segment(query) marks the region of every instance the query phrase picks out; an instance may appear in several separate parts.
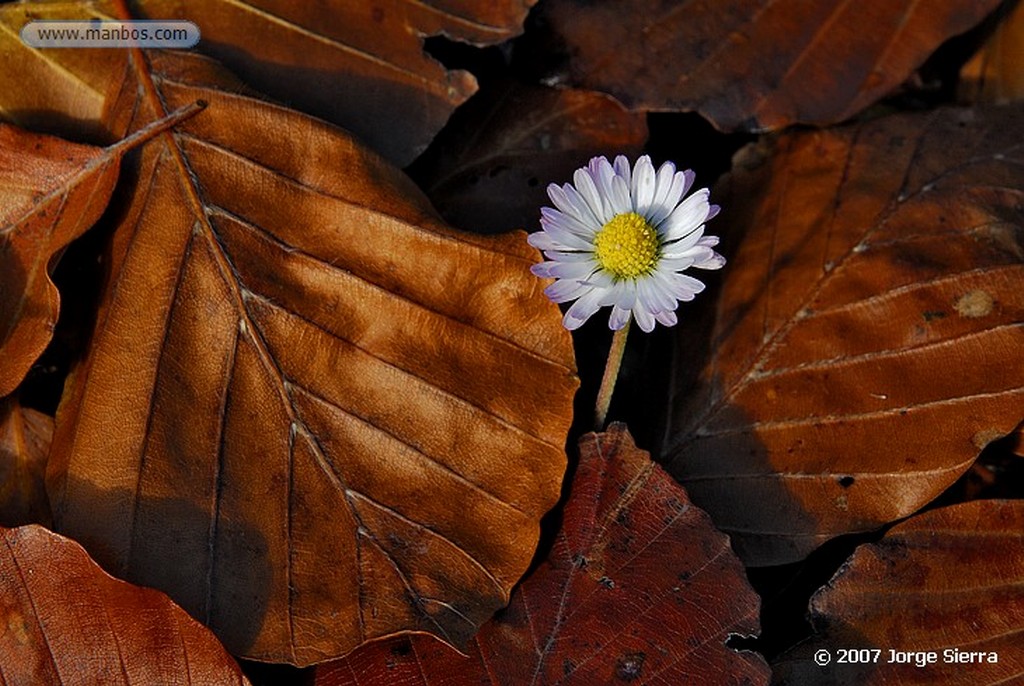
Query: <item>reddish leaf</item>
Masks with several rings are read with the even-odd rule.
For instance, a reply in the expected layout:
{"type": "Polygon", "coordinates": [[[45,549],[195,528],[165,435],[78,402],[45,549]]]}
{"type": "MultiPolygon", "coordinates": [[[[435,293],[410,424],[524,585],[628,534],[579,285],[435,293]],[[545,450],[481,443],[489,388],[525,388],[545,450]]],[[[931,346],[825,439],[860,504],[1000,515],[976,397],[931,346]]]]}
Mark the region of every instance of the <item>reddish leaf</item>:
{"type": "Polygon", "coordinates": [[[440,35],[481,46],[498,44],[518,34],[528,10],[537,0],[429,0],[368,0],[324,3],[266,0],[254,4],[223,0],[137,0],[133,5],[142,15],[156,19],[185,18],[199,25],[203,39],[196,48],[219,59],[252,86],[292,106],[347,128],[395,164],[403,167],[423,151],[454,110],[477,90],[476,80],[468,71],[448,71],[423,51],[424,37],[440,35]]]}
{"type": "Polygon", "coordinates": [[[238,667],[212,635],[160,592],[134,586],[112,578],[100,569],[79,545],[35,525],[12,529],[0,529],[0,616],[5,630],[0,633],[0,684],[19,685],[23,684],[65,686],[101,684],[107,686],[144,684],[177,685],[249,684],[238,667]]]}
{"type": "Polygon", "coordinates": [[[49,524],[51,520],[49,504],[44,483],[44,475],[53,429],[53,421],[51,417],[31,409],[22,407],[15,397],[0,398],[0,525],[12,527],[30,523],[49,524]]]}
{"type": "Polygon", "coordinates": [[[480,94],[458,111],[429,152],[411,170],[441,213],[456,226],[488,232],[537,227],[540,206],[547,204],[546,185],[570,177],[581,161],[596,155],[626,154],[635,158],[648,137],[645,115],[629,112],[611,97],[599,93],[505,83],[480,94]]]}
{"type": "Polygon", "coordinates": [[[811,621],[819,635],[782,658],[775,668],[779,684],[943,684],[973,686],[1019,683],[1024,679],[1024,555],[1024,501],[975,501],[921,514],[892,529],[879,543],[860,547],[846,566],[810,600],[811,621]],[[839,664],[839,649],[879,649],[877,661],[868,652],[869,664],[839,664]],[[826,649],[833,659],[826,669],[815,664],[812,655],[826,649]],[[895,656],[890,652],[935,654],[934,658],[916,655],[895,656]]]}
{"type": "Polygon", "coordinates": [[[801,558],[826,539],[842,533],[868,530],[913,513],[956,480],[986,443],[1008,433],[1024,415],[1024,368],[1019,361],[1024,339],[1024,250],[1022,246],[1024,170],[1020,141],[1024,133],[1024,114],[1020,109],[942,110],[932,113],[894,116],[840,129],[788,135],[738,155],[730,186],[716,193],[725,225],[746,236],[727,272],[707,361],[693,390],[686,366],[695,360],[693,339],[680,335],[671,422],[664,455],[693,498],[732,539],[748,564],[777,564],[801,558]]]}
{"type": "Polygon", "coordinates": [[[958,86],[960,98],[975,103],[1003,104],[1024,99],[1024,71],[1021,67],[1024,62],[1024,3],[1017,3],[1015,7],[1003,3],[1010,10],[982,47],[961,70],[958,86]]]}
{"type": "Polygon", "coordinates": [[[548,21],[570,55],[568,79],[572,85],[610,92],[631,108],[654,110],[696,110],[722,129],[772,130],[794,123],[827,124],[845,120],[892,91],[945,40],[972,27],[999,4],[999,0],[953,0],[937,3],[902,0],[833,1],[799,0],[635,0],[613,3],[596,3],[585,0],[553,0],[544,5],[548,21]]]}
{"type": "MultiPolygon", "coordinates": [[[[428,631],[462,644],[500,607],[534,555],[541,516],[558,500],[565,463],[564,444],[577,383],[570,338],[529,268],[539,257],[520,234],[491,239],[457,233],[441,223],[413,183],[341,131],[303,114],[244,95],[211,59],[192,53],[118,52],[122,61],[100,72],[73,62],[60,64],[104,97],[104,125],[116,136],[164,115],[164,109],[202,98],[210,102],[208,111],[145,149],[125,186],[103,299],[88,353],[64,389],[47,480],[58,530],[77,539],[112,573],[168,592],[182,607],[212,627],[230,651],[255,659],[308,664],[342,655],[366,640],[408,630],[428,631]]],[[[56,69],[48,52],[25,62],[26,78],[41,77],[56,69]]]]}
{"type": "Polygon", "coordinates": [[[421,637],[369,644],[346,658],[317,668],[316,686],[363,686],[400,683],[409,686],[503,684],[596,684],[767,683],[768,670],[761,658],[753,653],[736,653],[724,645],[729,635],[757,633],[759,603],[725,537],[714,529],[707,515],[690,503],[684,491],[650,460],[647,453],[636,448],[624,425],[614,425],[607,433],[585,435],[580,442],[580,462],[564,514],[562,528],[549,555],[513,595],[510,606],[485,625],[463,658],[432,639],[421,637]]]}

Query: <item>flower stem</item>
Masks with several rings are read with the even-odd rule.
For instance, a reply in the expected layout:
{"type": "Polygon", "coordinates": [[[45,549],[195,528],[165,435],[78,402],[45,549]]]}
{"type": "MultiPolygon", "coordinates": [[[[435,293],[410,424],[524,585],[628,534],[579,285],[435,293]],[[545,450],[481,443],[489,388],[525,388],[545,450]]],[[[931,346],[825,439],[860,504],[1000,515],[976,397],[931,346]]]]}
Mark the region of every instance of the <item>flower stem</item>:
{"type": "Polygon", "coordinates": [[[627,319],[626,325],[614,333],[605,369],[597,397],[595,415],[595,430],[600,431],[604,429],[613,392],[623,357],[630,323],[627,319]]]}

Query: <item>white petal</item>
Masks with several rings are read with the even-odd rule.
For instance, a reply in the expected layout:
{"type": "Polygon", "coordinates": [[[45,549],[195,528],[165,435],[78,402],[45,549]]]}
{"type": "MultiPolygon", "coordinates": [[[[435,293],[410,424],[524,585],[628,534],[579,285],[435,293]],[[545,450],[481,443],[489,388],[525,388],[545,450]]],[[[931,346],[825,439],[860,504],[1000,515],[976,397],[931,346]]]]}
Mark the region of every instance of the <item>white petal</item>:
{"type": "Polygon", "coordinates": [[[604,198],[608,198],[611,193],[611,181],[615,176],[615,172],[611,165],[604,156],[591,158],[588,166],[590,173],[596,184],[599,194],[604,198]]]}
{"type": "Polygon", "coordinates": [[[595,232],[594,227],[584,224],[577,219],[562,212],[548,207],[541,208],[541,225],[544,226],[554,225],[576,234],[587,239],[592,239],[595,232]]]}
{"type": "Polygon", "coordinates": [[[600,298],[603,293],[601,289],[594,289],[579,298],[569,309],[563,318],[563,325],[570,330],[574,330],[578,328],[590,318],[600,307],[600,298]]]}
{"type": "Polygon", "coordinates": [[[576,280],[564,280],[559,280],[545,288],[544,293],[551,300],[556,303],[561,303],[578,298],[590,291],[592,287],[586,285],[576,280]]]}
{"type": "Polygon", "coordinates": [[[673,242],[666,243],[662,249],[662,256],[666,258],[691,257],[689,250],[696,245],[703,234],[704,226],[700,225],[687,235],[673,242]]]}
{"type": "MultiPolygon", "coordinates": [[[[573,262],[594,261],[594,254],[588,251],[572,252],[568,252],[561,250],[548,250],[543,252],[547,259],[559,262],[573,262]]],[[[596,268],[596,262],[594,262],[596,268]]]]}
{"type": "Polygon", "coordinates": [[[596,262],[554,262],[552,267],[547,270],[549,275],[560,278],[584,280],[598,268],[596,262]]]}
{"type": "Polygon", "coordinates": [[[656,176],[655,191],[651,210],[652,214],[662,208],[670,191],[676,170],[675,165],[669,161],[665,161],[658,170],[656,176]]]}
{"type": "Polygon", "coordinates": [[[669,274],[668,279],[673,296],[682,301],[689,301],[693,299],[695,295],[701,292],[705,289],[705,284],[697,279],[683,274],[669,274]]]}
{"type": "Polygon", "coordinates": [[[610,208],[599,192],[592,176],[589,170],[585,168],[581,168],[576,171],[574,175],[574,185],[602,226],[611,219],[610,208]]]}
{"type": "Polygon", "coordinates": [[[692,265],[696,268],[707,270],[714,270],[722,268],[726,263],[725,258],[717,252],[711,251],[711,256],[703,260],[697,261],[692,265]]]}
{"type": "Polygon", "coordinates": [[[632,310],[635,319],[642,331],[649,333],[655,328],[655,320],[652,314],[643,308],[642,304],[638,303],[632,310]]]}
{"type": "Polygon", "coordinates": [[[693,258],[689,256],[682,256],[684,257],[670,258],[662,257],[659,261],[658,267],[659,271],[672,272],[680,272],[690,268],[693,264],[693,258]]]}
{"type": "Polygon", "coordinates": [[[632,201],[631,201],[629,189],[624,179],[620,177],[613,177],[611,184],[611,192],[609,196],[611,207],[614,215],[623,214],[633,211],[632,201]]]}
{"type": "Polygon", "coordinates": [[[709,190],[705,188],[697,191],[678,206],[673,211],[659,227],[659,231],[665,240],[669,241],[678,239],[688,234],[701,224],[708,211],[708,200],[709,190]]]}
{"type": "Polygon", "coordinates": [[[624,155],[620,155],[615,158],[613,165],[616,175],[623,178],[628,188],[630,187],[631,181],[631,171],[628,159],[624,155]]]}
{"type": "Polygon", "coordinates": [[[633,209],[642,216],[647,217],[653,202],[656,184],[656,177],[654,169],[649,157],[645,155],[639,158],[634,168],[632,182],[633,209]]]}
{"type": "Polygon", "coordinates": [[[656,313],[655,317],[658,322],[667,327],[674,326],[678,323],[677,314],[673,311],[668,311],[664,312],[656,313]]]}
{"type": "Polygon", "coordinates": [[[717,205],[712,204],[709,207],[708,213],[703,222],[705,222],[716,216],[719,212],[721,208],[717,205]]]}
{"type": "MultiPolygon", "coordinates": [[[[535,239],[530,244],[542,250],[570,250],[593,251],[594,247],[592,242],[560,226],[549,223],[542,219],[543,232],[554,242],[545,244],[543,239],[535,239]]],[[[534,237],[539,234],[530,234],[534,237]]]]}
{"type": "Polygon", "coordinates": [[[688,170],[685,172],[676,172],[673,176],[666,195],[662,203],[653,209],[649,218],[652,225],[658,227],[671,212],[675,209],[683,195],[688,184],[686,175],[689,174],[692,182],[692,178],[693,172],[688,170]]]}
{"type": "Polygon", "coordinates": [[[699,240],[697,244],[702,246],[709,247],[713,247],[719,244],[720,240],[719,236],[709,235],[705,235],[699,240]]]}
{"type": "Polygon", "coordinates": [[[557,263],[553,262],[543,262],[532,265],[530,268],[531,273],[541,278],[552,278],[553,276],[550,271],[557,263]]]}
{"type": "Polygon", "coordinates": [[[629,320],[631,313],[630,309],[624,309],[618,306],[613,306],[611,314],[609,318],[609,327],[613,330],[619,330],[623,328],[629,320]]]}

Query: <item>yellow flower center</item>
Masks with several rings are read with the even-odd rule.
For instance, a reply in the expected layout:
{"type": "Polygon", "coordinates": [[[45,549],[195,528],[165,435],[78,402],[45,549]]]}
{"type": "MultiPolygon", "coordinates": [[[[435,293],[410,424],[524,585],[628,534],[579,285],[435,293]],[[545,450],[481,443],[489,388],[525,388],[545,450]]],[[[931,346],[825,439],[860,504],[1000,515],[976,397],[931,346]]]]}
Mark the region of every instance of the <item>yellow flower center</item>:
{"type": "Polygon", "coordinates": [[[631,212],[617,215],[602,227],[595,236],[595,256],[603,269],[619,279],[633,279],[652,273],[658,261],[660,244],[656,230],[639,214],[631,212]]]}

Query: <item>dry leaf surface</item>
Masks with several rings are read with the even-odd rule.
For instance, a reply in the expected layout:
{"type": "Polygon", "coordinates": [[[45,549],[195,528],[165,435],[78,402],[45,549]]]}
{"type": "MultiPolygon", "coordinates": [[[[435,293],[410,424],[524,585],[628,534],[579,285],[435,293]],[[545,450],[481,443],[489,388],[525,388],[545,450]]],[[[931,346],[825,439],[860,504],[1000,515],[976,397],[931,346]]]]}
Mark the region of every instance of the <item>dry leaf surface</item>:
{"type": "Polygon", "coordinates": [[[943,41],[974,26],[999,4],[999,0],[954,0],[938,3],[903,0],[830,1],[798,0],[630,0],[626,3],[594,3],[587,0],[554,0],[544,5],[545,16],[570,57],[567,77],[571,85],[609,92],[634,109],[698,111],[722,130],[774,130],[793,123],[827,124],[844,121],[898,87],[943,41]]]}
{"type": "Polygon", "coordinates": [[[670,424],[664,455],[693,498],[733,540],[748,565],[778,564],[799,559],[833,535],[871,529],[914,512],[956,480],[986,443],[1006,434],[1020,422],[1024,405],[1024,369],[1019,361],[1024,339],[1024,251],[1022,247],[1024,168],[1021,141],[1024,117],[1019,109],[996,108],[987,110],[942,109],[932,113],[892,116],[845,128],[788,135],[739,154],[731,181],[716,193],[727,230],[745,236],[732,262],[719,300],[709,359],[692,388],[687,364],[694,359],[692,342],[680,339],[670,424]]]}
{"type": "Polygon", "coordinates": [[[491,232],[537,227],[540,207],[550,203],[546,193],[547,184],[569,178],[581,162],[594,156],[624,154],[634,159],[645,143],[648,133],[644,114],[629,112],[609,96],[597,92],[550,88],[516,83],[504,83],[479,94],[455,114],[449,127],[441,133],[434,147],[418,161],[411,174],[424,181],[424,188],[434,205],[447,220],[460,227],[491,232]]]}
{"type": "Polygon", "coordinates": [[[0,684],[14,686],[25,684],[63,686],[159,684],[169,686],[249,684],[233,660],[207,629],[191,618],[162,593],[116,580],[101,570],[78,544],[35,525],[12,529],[0,529],[0,615],[5,629],[0,635],[0,684]]]}
{"type": "Polygon", "coordinates": [[[757,633],[759,603],[725,537],[714,529],[707,515],[690,503],[684,491],[637,447],[623,425],[615,425],[606,433],[585,435],[580,442],[580,460],[559,533],[547,558],[514,593],[510,605],[483,628],[463,657],[436,641],[421,637],[368,644],[345,659],[317,667],[317,686],[363,686],[400,683],[415,686],[558,684],[594,684],[767,683],[769,669],[756,653],[737,653],[724,645],[729,635],[757,633]]]}
{"type": "Polygon", "coordinates": [[[75,238],[92,226],[106,208],[118,176],[118,163],[121,152],[72,143],[54,137],[31,133],[0,122],[0,397],[10,394],[19,384],[50,341],[58,317],[59,295],[50,277],[50,267],[54,257],[75,238]]]}
{"type": "Polygon", "coordinates": [[[22,407],[15,396],[0,399],[0,525],[10,527],[33,523],[49,525],[51,521],[50,510],[44,482],[46,463],[53,431],[53,421],[51,417],[29,408],[22,407]]]}
{"type": "MultiPolygon", "coordinates": [[[[216,632],[232,652],[256,659],[307,664],[344,654],[364,640],[405,630],[428,631],[461,644],[502,604],[533,556],[541,516],[557,501],[565,465],[564,444],[576,381],[570,338],[528,267],[539,258],[520,233],[487,240],[445,228],[410,181],[335,128],[293,111],[251,99],[210,60],[196,55],[154,53],[130,65],[127,51],[111,51],[121,63],[77,62],[67,51],[33,52],[14,45],[27,79],[58,72],[98,99],[105,135],[117,138],[190,101],[207,100],[210,108],[176,132],[149,143],[131,174],[111,252],[109,278],[88,356],[72,375],[61,404],[48,480],[57,529],[81,542],[111,573],[161,589],[216,632]]],[[[54,95],[43,110],[82,116],[54,95]]],[[[2,12],[7,23],[26,18],[21,5],[2,12]]],[[[17,103],[24,95],[0,91],[17,103]]]]}
{"type": "Polygon", "coordinates": [[[476,80],[468,71],[448,70],[423,51],[425,37],[443,35],[451,40],[491,46],[517,35],[534,0],[365,0],[327,3],[262,0],[248,3],[235,0],[137,0],[132,6],[145,16],[157,19],[180,18],[196,22],[203,36],[198,49],[222,61],[248,84],[282,102],[345,127],[398,166],[405,166],[424,150],[455,109],[477,90],[476,80]]]}
{"type": "Polygon", "coordinates": [[[860,547],[846,567],[811,599],[810,613],[818,636],[782,658],[774,667],[778,684],[942,684],[976,686],[1017,683],[1024,679],[1024,592],[1024,501],[982,500],[920,514],[892,529],[879,543],[860,547]],[[825,670],[811,660],[815,650],[828,649],[835,656],[838,648],[882,650],[878,662],[865,665],[830,664],[825,670]],[[892,649],[902,653],[936,653],[934,660],[922,667],[916,663],[917,656],[893,658],[892,649]]]}

